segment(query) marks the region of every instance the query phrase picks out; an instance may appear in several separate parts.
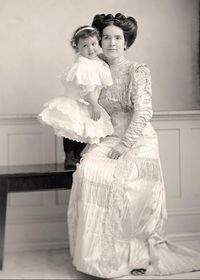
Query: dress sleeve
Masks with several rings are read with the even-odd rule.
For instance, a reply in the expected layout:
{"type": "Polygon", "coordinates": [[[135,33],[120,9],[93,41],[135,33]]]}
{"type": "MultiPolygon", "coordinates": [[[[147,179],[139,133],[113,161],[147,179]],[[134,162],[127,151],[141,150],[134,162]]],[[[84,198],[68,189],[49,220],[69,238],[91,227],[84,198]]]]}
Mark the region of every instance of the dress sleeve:
{"type": "Polygon", "coordinates": [[[66,82],[70,82],[80,89],[80,93],[81,97],[85,96],[89,92],[93,92],[96,88],[97,87],[101,87],[101,82],[98,71],[95,68],[91,63],[89,64],[80,63],[76,62],[67,72],[65,78],[64,78],[66,82]]]}
{"type": "Polygon", "coordinates": [[[142,135],[142,132],[145,127],[152,117],[153,113],[152,108],[152,101],[151,78],[150,71],[148,68],[145,64],[141,64],[143,65],[138,66],[133,72],[131,99],[131,100],[134,105],[134,110],[132,119],[129,126],[128,127],[124,137],[122,141],[126,146],[130,147],[134,145],[139,137],[142,135]]]}

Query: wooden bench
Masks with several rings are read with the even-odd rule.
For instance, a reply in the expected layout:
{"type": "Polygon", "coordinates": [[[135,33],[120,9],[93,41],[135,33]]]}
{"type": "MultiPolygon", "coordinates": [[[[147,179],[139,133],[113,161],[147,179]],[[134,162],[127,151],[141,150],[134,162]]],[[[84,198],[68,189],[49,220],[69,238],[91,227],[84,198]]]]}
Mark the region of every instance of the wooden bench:
{"type": "Polygon", "coordinates": [[[10,192],[24,192],[37,191],[48,190],[67,189],[71,189],[72,181],[72,175],[76,168],[68,168],[66,171],[64,168],[64,164],[41,164],[39,165],[11,166],[0,166],[0,270],[4,269],[3,268],[4,249],[5,235],[6,217],[7,201],[7,194],[10,192]]]}

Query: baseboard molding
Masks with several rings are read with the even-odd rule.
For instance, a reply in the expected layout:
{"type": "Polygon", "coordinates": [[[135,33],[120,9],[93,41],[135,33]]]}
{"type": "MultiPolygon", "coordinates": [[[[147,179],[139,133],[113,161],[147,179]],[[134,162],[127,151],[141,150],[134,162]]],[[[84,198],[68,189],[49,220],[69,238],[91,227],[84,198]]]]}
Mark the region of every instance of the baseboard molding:
{"type": "Polygon", "coordinates": [[[167,238],[168,238],[174,242],[179,241],[185,241],[198,240],[200,243],[200,232],[189,232],[187,233],[179,233],[167,234],[167,238]]]}
{"type": "Polygon", "coordinates": [[[168,216],[186,216],[191,215],[189,216],[194,215],[200,215],[200,208],[177,208],[179,209],[175,208],[177,209],[167,209],[168,216]]]}
{"type": "Polygon", "coordinates": [[[10,243],[5,245],[5,251],[6,253],[15,252],[28,251],[45,250],[56,249],[60,249],[64,248],[68,249],[69,247],[68,241],[67,240],[65,241],[59,241],[51,242],[53,241],[42,242],[38,242],[20,243],[10,243]]]}
{"type": "Polygon", "coordinates": [[[191,249],[196,250],[200,252],[200,232],[192,232],[190,233],[184,233],[168,234],[167,237],[170,241],[179,245],[185,246],[191,249]]]}
{"type": "MultiPolygon", "coordinates": [[[[9,243],[5,245],[5,252],[11,252],[28,251],[43,250],[58,249],[69,248],[69,245],[68,240],[64,240],[66,241],[55,241],[39,242],[19,243],[9,243]]],[[[168,234],[167,236],[168,240],[179,245],[185,246],[185,247],[196,250],[200,252],[200,232],[196,232],[194,233],[188,233],[168,234]]]]}

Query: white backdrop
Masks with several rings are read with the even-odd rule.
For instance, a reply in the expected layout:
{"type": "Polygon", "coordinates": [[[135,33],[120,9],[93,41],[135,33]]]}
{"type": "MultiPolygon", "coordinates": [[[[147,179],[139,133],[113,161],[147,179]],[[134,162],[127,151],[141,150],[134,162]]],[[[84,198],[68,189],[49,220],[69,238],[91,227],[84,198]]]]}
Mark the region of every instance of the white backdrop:
{"type": "Polygon", "coordinates": [[[51,98],[60,94],[62,87],[57,77],[65,66],[73,62],[74,54],[69,44],[72,32],[80,25],[91,24],[94,14],[101,13],[114,13],[121,12],[127,15],[132,15],[137,19],[139,27],[138,36],[134,46],[126,54],[132,60],[147,63],[152,72],[153,90],[153,102],[155,111],[168,110],[191,110],[200,108],[197,68],[198,42],[198,0],[88,0],[0,0],[0,114],[40,113],[42,104],[51,98]]]}

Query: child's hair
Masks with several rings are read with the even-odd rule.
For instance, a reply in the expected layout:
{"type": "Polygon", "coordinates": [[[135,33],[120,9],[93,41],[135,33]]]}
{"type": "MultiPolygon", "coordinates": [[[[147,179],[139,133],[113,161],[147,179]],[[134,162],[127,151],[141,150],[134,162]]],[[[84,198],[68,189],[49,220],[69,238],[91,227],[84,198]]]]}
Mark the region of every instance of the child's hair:
{"type": "Polygon", "coordinates": [[[88,25],[87,25],[79,27],[75,30],[72,36],[72,38],[70,43],[73,49],[75,49],[76,52],[77,50],[77,46],[80,38],[81,39],[85,39],[91,37],[97,37],[98,41],[100,41],[100,36],[99,31],[95,28],[88,25]]]}

